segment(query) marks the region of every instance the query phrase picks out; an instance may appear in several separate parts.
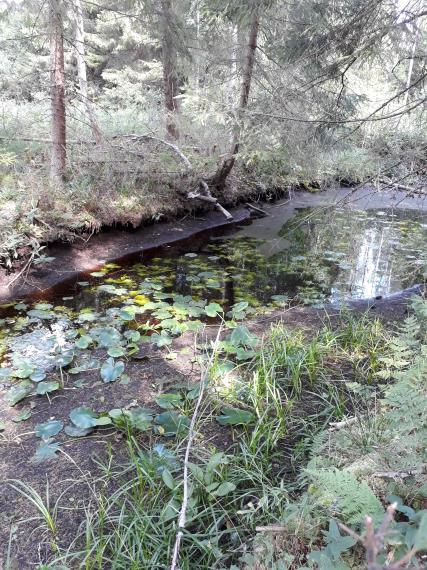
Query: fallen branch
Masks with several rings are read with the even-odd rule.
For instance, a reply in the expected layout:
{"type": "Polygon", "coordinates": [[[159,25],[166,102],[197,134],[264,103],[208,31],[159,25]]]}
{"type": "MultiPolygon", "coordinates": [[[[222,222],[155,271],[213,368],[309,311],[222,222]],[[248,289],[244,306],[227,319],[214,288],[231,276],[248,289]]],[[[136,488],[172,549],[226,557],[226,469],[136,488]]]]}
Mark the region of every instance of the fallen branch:
{"type": "Polygon", "coordinates": [[[191,192],[186,195],[190,199],[196,199],[210,203],[214,205],[216,209],[220,211],[228,220],[233,220],[232,214],[221,205],[216,198],[211,195],[209,188],[207,184],[204,180],[200,180],[200,187],[203,193],[197,192],[191,192]]]}
{"type": "Polygon", "coordinates": [[[252,204],[248,202],[244,205],[248,208],[259,214],[260,216],[264,217],[268,216],[267,212],[264,210],[255,206],[252,204]]]}
{"type": "Polygon", "coordinates": [[[359,418],[355,417],[354,417],[338,422],[330,422],[329,424],[331,432],[332,431],[340,429],[344,427],[346,427],[353,424],[357,422],[359,418]]]}
{"type": "Polygon", "coordinates": [[[178,562],[181,543],[186,523],[186,514],[188,506],[189,492],[188,480],[189,470],[189,461],[191,448],[195,433],[194,432],[199,409],[203,398],[205,385],[209,371],[215,357],[217,347],[221,332],[221,327],[219,327],[212,351],[205,368],[202,372],[200,383],[200,391],[189,427],[188,440],[185,452],[183,474],[183,499],[178,520],[178,530],[174,546],[170,570],[177,570],[177,566],[178,562]]]}

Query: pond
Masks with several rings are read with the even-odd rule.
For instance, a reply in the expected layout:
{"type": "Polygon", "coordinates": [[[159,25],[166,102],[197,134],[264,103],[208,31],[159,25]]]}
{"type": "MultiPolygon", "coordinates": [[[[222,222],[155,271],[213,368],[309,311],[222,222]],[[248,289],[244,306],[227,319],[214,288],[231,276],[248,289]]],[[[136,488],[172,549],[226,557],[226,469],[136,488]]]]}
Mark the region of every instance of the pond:
{"type": "Polygon", "coordinates": [[[148,280],[166,294],[171,293],[218,303],[226,309],[239,302],[248,302],[253,308],[292,301],[319,307],[326,302],[336,303],[351,298],[369,298],[379,295],[384,296],[423,281],[427,273],[427,213],[403,209],[371,209],[366,211],[343,208],[320,208],[299,208],[293,216],[266,238],[261,237],[270,219],[258,220],[255,232],[253,226],[245,227],[221,237],[214,237],[198,246],[194,251],[181,251],[176,247],[166,255],[120,270],[110,266],[96,274],[103,281],[97,285],[84,287],[72,300],[64,300],[79,309],[85,306],[111,305],[113,296],[118,297],[136,289],[142,280],[148,280]]]}
{"type": "MultiPolygon", "coordinates": [[[[328,195],[323,195],[314,208],[306,205],[314,202],[313,197],[298,198],[290,204],[266,206],[269,216],[242,227],[232,227],[220,235],[200,236],[189,245],[163,248],[162,255],[125,267],[110,263],[82,278],[69,292],[35,301],[13,302],[3,307],[0,317],[0,389],[10,407],[34,395],[47,396],[64,388],[75,390],[84,386],[86,374],[95,374],[101,383],[129,384],[128,368],[131,361],[164,347],[168,358],[179,358],[173,347],[173,340],[187,331],[197,331],[205,321],[216,322],[225,317],[230,334],[222,341],[222,349],[234,360],[243,361],[253,357],[255,340],[243,323],[252,314],[299,303],[322,308],[326,303],[388,294],[423,281],[427,272],[427,212],[418,208],[380,208],[380,204],[361,209],[341,205],[333,209],[326,207],[328,195]]],[[[95,426],[100,421],[110,423],[116,420],[109,416],[95,419],[84,407],[85,418],[81,419],[81,408],[76,408],[77,419],[66,433],[74,437],[86,433],[85,422],[95,426]]],[[[33,410],[24,408],[13,421],[28,419],[33,410]]],[[[41,446],[41,454],[56,452],[41,446]]],[[[0,432],[6,428],[0,419],[0,432]]]]}

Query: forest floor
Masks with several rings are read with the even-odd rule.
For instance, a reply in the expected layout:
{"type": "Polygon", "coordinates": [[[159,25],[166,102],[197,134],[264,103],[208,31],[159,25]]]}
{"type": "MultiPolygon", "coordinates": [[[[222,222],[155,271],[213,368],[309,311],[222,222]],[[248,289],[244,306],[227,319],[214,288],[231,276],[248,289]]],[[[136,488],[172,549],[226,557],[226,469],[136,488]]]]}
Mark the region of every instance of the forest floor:
{"type": "MultiPolygon", "coordinates": [[[[99,465],[106,463],[114,472],[114,465],[126,460],[128,445],[126,435],[111,426],[99,427],[94,433],[83,438],[57,437],[60,451],[51,461],[34,462],[37,439],[35,432],[38,424],[54,420],[66,421],[71,410],[77,406],[85,406],[101,413],[117,407],[126,410],[141,406],[159,410],[154,398],[166,390],[180,384],[193,385],[200,382],[200,371],[195,359],[198,353],[195,333],[188,332],[173,340],[173,345],[167,349],[146,350],[129,359],[126,368],[130,380],[106,384],[100,381],[98,370],[84,373],[83,382],[76,387],[72,382],[72,377],[66,374],[64,389],[46,400],[36,396],[31,398],[32,416],[23,423],[18,420],[23,408],[28,407],[28,398],[14,407],[2,409],[2,417],[9,429],[0,436],[0,503],[2,507],[0,518],[0,567],[9,570],[24,570],[36,567],[51,558],[59,547],[63,551],[70,547],[75,539],[91,505],[96,502],[96,479],[103,470],[99,465]],[[18,479],[38,492],[54,514],[56,528],[54,540],[33,503],[9,485],[18,479]],[[175,360],[167,359],[171,351],[180,355],[175,360]]],[[[336,309],[328,311],[305,307],[294,307],[284,311],[276,311],[266,316],[245,323],[251,332],[262,339],[276,322],[290,330],[304,331],[310,336],[325,326],[325,322],[333,328],[339,324],[340,316],[336,309]]],[[[224,451],[233,444],[234,436],[228,426],[220,426],[211,416],[196,437],[196,446],[224,451]]],[[[373,318],[378,316],[391,327],[402,320],[406,312],[407,298],[396,298],[390,302],[385,299],[376,303],[370,311],[373,318]]],[[[217,324],[205,327],[197,342],[214,338],[218,330],[217,324]]],[[[151,435],[138,437],[143,448],[149,449],[162,438],[151,435]]],[[[0,399],[6,394],[6,384],[0,384],[0,399]]],[[[355,311],[361,315],[367,308],[364,304],[355,311]]]]}

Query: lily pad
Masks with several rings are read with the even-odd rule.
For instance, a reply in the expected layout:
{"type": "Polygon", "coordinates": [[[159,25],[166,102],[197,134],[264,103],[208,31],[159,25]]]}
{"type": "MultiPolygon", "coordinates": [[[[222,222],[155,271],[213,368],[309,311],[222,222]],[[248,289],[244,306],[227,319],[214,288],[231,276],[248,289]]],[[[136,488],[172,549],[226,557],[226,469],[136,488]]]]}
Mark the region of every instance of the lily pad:
{"type": "Polygon", "coordinates": [[[89,346],[92,342],[92,338],[88,335],[82,335],[75,343],[75,345],[77,348],[84,349],[88,348],[89,346]]]}
{"type": "Polygon", "coordinates": [[[41,381],[37,386],[37,387],[36,391],[38,395],[44,395],[51,392],[56,391],[59,387],[59,382],[55,381],[45,381],[47,382],[41,381]]]}
{"type": "Polygon", "coordinates": [[[13,406],[26,397],[31,393],[33,389],[33,385],[28,381],[24,381],[17,385],[12,387],[7,393],[6,398],[7,402],[12,406],[13,406]]]}
{"type": "Polygon", "coordinates": [[[181,395],[176,393],[166,393],[162,394],[155,399],[156,403],[163,409],[171,409],[179,406],[183,401],[181,395]]]}
{"type": "Polygon", "coordinates": [[[156,428],[158,433],[168,437],[178,435],[182,435],[186,433],[190,422],[187,417],[179,414],[175,412],[165,412],[155,417],[156,428]]]}
{"type": "Polygon", "coordinates": [[[74,409],[70,412],[69,416],[74,425],[77,427],[84,429],[95,427],[97,424],[97,416],[90,408],[86,407],[79,407],[74,409]]]}
{"type": "Polygon", "coordinates": [[[60,444],[56,442],[50,441],[45,442],[41,443],[32,459],[32,462],[38,463],[43,461],[50,460],[55,458],[56,454],[59,450],[60,444]]]}
{"type": "Polygon", "coordinates": [[[217,303],[209,303],[205,308],[205,312],[207,316],[211,317],[215,317],[220,314],[222,314],[223,310],[221,306],[217,303]]]}
{"type": "Polygon", "coordinates": [[[47,440],[51,437],[56,435],[62,430],[64,425],[62,421],[58,420],[50,420],[48,422],[36,425],[35,433],[37,437],[47,440]]]}
{"type": "Polygon", "coordinates": [[[32,381],[37,383],[43,381],[46,377],[46,373],[42,370],[36,370],[29,377],[32,381]]]}
{"type": "Polygon", "coordinates": [[[125,366],[123,361],[114,362],[114,358],[110,357],[103,364],[100,371],[101,377],[105,383],[112,382],[118,379],[124,371],[125,366]]]}
{"type": "Polygon", "coordinates": [[[253,414],[251,412],[243,410],[236,408],[222,408],[222,415],[215,418],[222,425],[246,425],[252,422],[254,418],[253,414]]]}
{"type": "Polygon", "coordinates": [[[67,435],[71,437],[83,437],[87,435],[93,431],[93,428],[80,428],[75,426],[69,425],[67,425],[64,430],[67,435]]]}

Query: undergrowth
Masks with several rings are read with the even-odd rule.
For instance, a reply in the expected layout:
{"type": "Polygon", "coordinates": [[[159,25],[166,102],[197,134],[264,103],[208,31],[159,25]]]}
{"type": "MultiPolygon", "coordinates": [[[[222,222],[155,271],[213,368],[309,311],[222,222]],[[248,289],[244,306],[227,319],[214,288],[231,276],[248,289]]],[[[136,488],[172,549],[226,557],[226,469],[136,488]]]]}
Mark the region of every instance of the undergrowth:
{"type": "MultiPolygon", "coordinates": [[[[392,334],[377,321],[343,314],[338,324],[327,324],[315,335],[275,326],[267,338],[258,344],[249,330],[239,332],[240,349],[255,350],[253,359],[237,366],[230,354],[230,340],[222,340],[213,361],[189,463],[189,500],[179,562],[181,570],[216,568],[266,570],[366,568],[365,547],[354,538],[364,533],[364,517],[369,514],[375,526],[381,524],[387,504],[394,503],[398,513],[390,531],[385,533],[375,555],[375,568],[383,568],[411,552],[407,561],[414,568],[423,568],[422,553],[427,547],[427,481],[426,477],[427,413],[425,408],[427,365],[427,302],[418,298],[412,302],[412,311],[398,333],[392,334]],[[215,444],[215,418],[223,430],[231,430],[233,444],[226,450],[215,444]],[[350,526],[350,535],[339,524],[350,526]]],[[[183,501],[183,457],[186,440],[184,436],[167,445],[148,446],[129,425],[122,425],[128,448],[127,461],[119,461],[112,452],[98,463],[100,477],[91,484],[94,492],[78,535],[71,544],[61,546],[60,529],[54,520],[58,554],[49,568],[122,569],[169,568],[177,531],[177,517],[183,501]]],[[[181,413],[192,415],[194,400],[179,403],[181,413]]]]}

